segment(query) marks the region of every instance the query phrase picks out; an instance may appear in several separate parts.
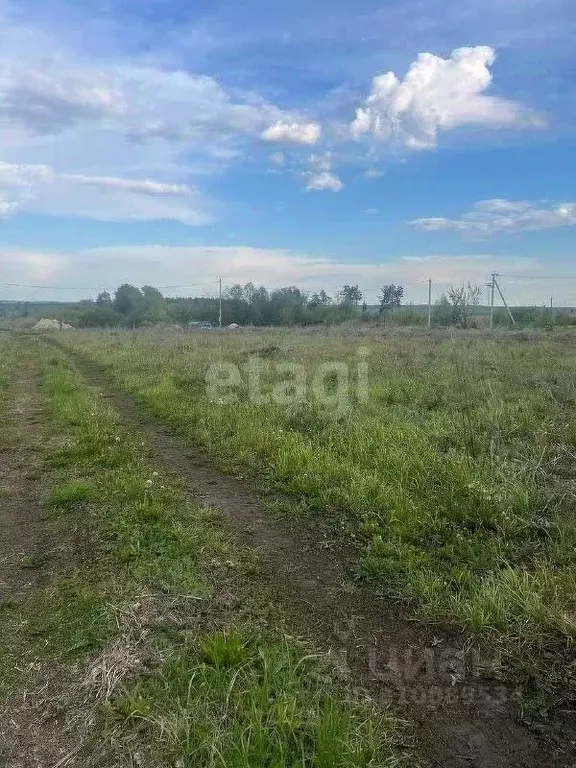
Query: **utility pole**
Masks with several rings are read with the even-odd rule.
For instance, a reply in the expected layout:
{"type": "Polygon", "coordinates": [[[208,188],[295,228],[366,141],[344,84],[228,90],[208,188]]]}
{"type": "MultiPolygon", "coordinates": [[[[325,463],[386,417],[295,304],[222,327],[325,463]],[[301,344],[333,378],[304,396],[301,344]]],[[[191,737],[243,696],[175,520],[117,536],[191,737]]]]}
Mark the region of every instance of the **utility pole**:
{"type": "Polygon", "coordinates": [[[494,314],[495,294],[496,278],[496,274],[494,271],[492,274],[492,278],[491,282],[489,286],[491,290],[490,309],[490,329],[493,329],[494,323],[494,314]]]}
{"type": "Polygon", "coordinates": [[[553,313],[553,296],[550,296],[550,315],[554,314],[553,313]]]}
{"type": "MultiPolygon", "coordinates": [[[[496,280],[496,273],[493,273],[493,283],[497,290],[501,298],[508,313],[512,325],[515,325],[515,320],[498,283],[496,280]]],[[[492,298],[492,308],[494,303],[494,301],[492,298]]]]}
{"type": "Polygon", "coordinates": [[[429,330],[431,327],[431,314],[432,292],[432,281],[430,278],[428,281],[428,319],[427,324],[429,330]]]}
{"type": "Polygon", "coordinates": [[[219,327],[221,330],[222,326],[222,279],[220,278],[218,279],[219,293],[219,327]]]}

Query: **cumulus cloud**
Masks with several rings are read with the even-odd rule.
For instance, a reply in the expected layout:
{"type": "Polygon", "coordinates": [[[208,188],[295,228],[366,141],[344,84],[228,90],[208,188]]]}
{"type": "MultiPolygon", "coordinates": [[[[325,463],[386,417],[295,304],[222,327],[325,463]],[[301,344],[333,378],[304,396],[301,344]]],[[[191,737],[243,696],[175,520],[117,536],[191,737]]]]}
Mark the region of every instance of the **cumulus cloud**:
{"type": "Polygon", "coordinates": [[[322,131],[320,125],[316,123],[306,123],[277,121],[262,132],[261,137],[264,141],[272,143],[289,143],[307,145],[314,145],[320,140],[322,131]]]}
{"type": "Polygon", "coordinates": [[[195,188],[181,184],[172,184],[149,180],[67,173],[58,173],[45,165],[23,165],[0,163],[0,215],[7,216],[23,210],[59,215],[77,216],[110,221],[128,221],[154,219],[171,219],[187,224],[204,224],[211,220],[205,209],[205,203],[195,188]]]}
{"type": "Polygon", "coordinates": [[[463,126],[498,128],[514,126],[541,125],[543,121],[514,102],[486,94],[492,82],[491,66],[495,60],[495,50],[486,46],[457,48],[448,59],[422,52],[411,66],[403,81],[393,71],[373,78],[371,91],[363,105],[356,110],[356,117],[351,125],[351,133],[356,138],[368,135],[379,140],[415,149],[428,149],[436,146],[439,133],[463,126]]]}
{"type": "Polygon", "coordinates": [[[552,205],[548,204],[537,204],[525,201],[510,201],[503,199],[493,199],[478,202],[467,212],[455,219],[437,217],[416,219],[411,222],[416,227],[429,231],[454,230],[475,232],[479,234],[488,235],[499,232],[545,229],[576,225],[576,202],[566,202],[552,205]]]}
{"type": "Polygon", "coordinates": [[[319,172],[321,173],[312,174],[308,177],[308,181],[306,185],[307,190],[325,191],[329,190],[330,191],[339,192],[343,187],[342,181],[335,175],[326,171],[319,172]]]}
{"type": "Polygon", "coordinates": [[[332,153],[328,151],[320,154],[311,154],[308,159],[308,165],[310,169],[301,174],[306,181],[306,189],[309,191],[328,191],[339,192],[344,186],[340,178],[332,172],[332,153]]]}

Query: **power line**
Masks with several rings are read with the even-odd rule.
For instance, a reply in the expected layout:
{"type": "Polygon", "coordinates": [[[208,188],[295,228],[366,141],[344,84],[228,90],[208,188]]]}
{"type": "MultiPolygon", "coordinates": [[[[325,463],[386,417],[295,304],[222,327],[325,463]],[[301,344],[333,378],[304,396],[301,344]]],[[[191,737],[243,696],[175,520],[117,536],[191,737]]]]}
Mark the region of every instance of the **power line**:
{"type": "Polygon", "coordinates": [[[576,275],[566,276],[559,276],[555,275],[551,276],[518,275],[505,273],[497,273],[500,277],[508,279],[527,280],[541,281],[544,280],[576,280],[576,275]]]}
{"type": "Polygon", "coordinates": [[[48,290],[57,290],[88,291],[102,290],[102,286],[97,288],[81,287],[54,286],[44,285],[21,284],[0,282],[0,286],[22,288],[48,290]]]}
{"type": "MultiPolygon", "coordinates": [[[[0,286],[8,287],[34,289],[45,290],[72,291],[82,291],[91,292],[102,291],[106,289],[101,285],[96,287],[81,287],[27,284],[23,284],[0,282],[0,286]]],[[[165,290],[179,288],[199,287],[209,285],[214,285],[218,283],[217,278],[212,281],[202,283],[173,285],[157,286],[158,290],[165,290]]]]}

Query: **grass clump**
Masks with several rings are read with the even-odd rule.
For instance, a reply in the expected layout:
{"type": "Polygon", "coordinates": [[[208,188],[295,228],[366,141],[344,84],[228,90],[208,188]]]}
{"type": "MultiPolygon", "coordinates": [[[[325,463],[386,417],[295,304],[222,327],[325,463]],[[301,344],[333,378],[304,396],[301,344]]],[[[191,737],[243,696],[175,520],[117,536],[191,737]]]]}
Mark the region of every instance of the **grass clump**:
{"type": "Polygon", "coordinates": [[[390,768],[409,764],[408,757],[397,749],[399,733],[387,717],[379,715],[366,704],[340,697],[343,691],[330,683],[330,675],[319,660],[290,645],[266,642],[261,638],[233,631],[217,631],[200,638],[199,642],[179,650],[158,668],[129,685],[108,706],[109,717],[116,722],[115,738],[120,738],[132,727],[141,733],[141,742],[152,745],[149,756],[150,764],[170,763],[187,768],[216,768],[220,766],[294,768],[390,768]]]}
{"type": "Polygon", "coordinates": [[[91,499],[93,495],[93,489],[88,483],[76,481],[59,485],[51,489],[47,501],[48,505],[60,508],[70,508],[87,501],[91,499]]]}

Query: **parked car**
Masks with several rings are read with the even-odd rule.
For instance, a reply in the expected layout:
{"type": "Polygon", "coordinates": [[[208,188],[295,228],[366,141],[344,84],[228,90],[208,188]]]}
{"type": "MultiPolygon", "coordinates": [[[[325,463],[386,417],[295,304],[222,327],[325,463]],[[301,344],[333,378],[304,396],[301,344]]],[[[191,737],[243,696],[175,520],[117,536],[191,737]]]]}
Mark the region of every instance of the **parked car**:
{"type": "Polygon", "coordinates": [[[193,321],[188,323],[188,327],[193,329],[200,330],[211,330],[213,327],[211,323],[206,321],[193,321]]]}

